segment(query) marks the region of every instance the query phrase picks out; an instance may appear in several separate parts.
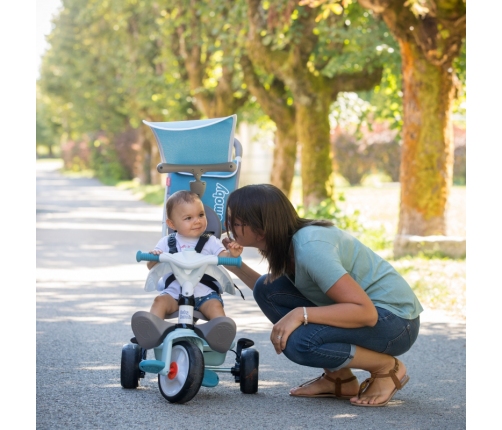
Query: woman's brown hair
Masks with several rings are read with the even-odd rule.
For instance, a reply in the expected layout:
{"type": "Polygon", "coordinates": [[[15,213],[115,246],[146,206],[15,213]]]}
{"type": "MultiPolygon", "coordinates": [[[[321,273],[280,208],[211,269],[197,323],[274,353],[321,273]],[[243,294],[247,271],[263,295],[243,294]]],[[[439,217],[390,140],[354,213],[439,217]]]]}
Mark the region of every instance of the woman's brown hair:
{"type": "Polygon", "coordinates": [[[293,235],[300,229],[308,225],[333,226],[333,222],[325,220],[314,220],[299,217],[291,202],[280,189],[270,184],[258,184],[245,186],[234,191],[230,194],[227,202],[226,219],[226,225],[227,231],[235,232],[235,224],[236,220],[249,226],[253,231],[264,235],[267,250],[260,250],[261,255],[269,262],[269,280],[273,280],[286,273],[290,246],[293,235]]]}

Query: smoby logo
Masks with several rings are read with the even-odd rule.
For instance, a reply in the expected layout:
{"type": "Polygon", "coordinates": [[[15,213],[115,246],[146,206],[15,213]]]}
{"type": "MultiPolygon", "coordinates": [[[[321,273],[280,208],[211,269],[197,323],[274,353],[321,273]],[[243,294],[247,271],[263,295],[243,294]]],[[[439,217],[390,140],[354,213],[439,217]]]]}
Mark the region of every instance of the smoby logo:
{"type": "Polygon", "coordinates": [[[223,220],[224,215],[225,203],[225,198],[229,193],[228,189],[219,183],[216,183],[216,191],[211,195],[214,199],[214,210],[220,219],[221,220],[223,220]]]}

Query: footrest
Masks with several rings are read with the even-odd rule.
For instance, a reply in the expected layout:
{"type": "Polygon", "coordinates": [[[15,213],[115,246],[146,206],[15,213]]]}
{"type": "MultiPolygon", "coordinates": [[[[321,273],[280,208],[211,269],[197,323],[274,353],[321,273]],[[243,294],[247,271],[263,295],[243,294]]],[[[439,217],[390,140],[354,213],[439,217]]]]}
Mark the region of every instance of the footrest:
{"type": "Polygon", "coordinates": [[[149,373],[153,373],[158,374],[165,367],[165,363],[163,361],[157,360],[144,360],[139,363],[139,369],[143,371],[149,373]]]}
{"type": "Polygon", "coordinates": [[[213,371],[209,369],[204,369],[204,374],[203,378],[202,383],[201,385],[205,387],[215,387],[219,382],[219,378],[216,372],[213,371]]]}
{"type": "Polygon", "coordinates": [[[145,349],[151,349],[160,345],[169,332],[175,329],[176,325],[173,323],[165,321],[149,312],[143,311],[138,311],[131,317],[131,327],[139,345],[145,349]]]}
{"type": "Polygon", "coordinates": [[[226,353],[229,349],[236,335],[236,324],[231,318],[224,316],[226,317],[217,317],[204,324],[196,325],[194,329],[198,336],[206,340],[209,346],[215,351],[222,353],[226,353]]]}

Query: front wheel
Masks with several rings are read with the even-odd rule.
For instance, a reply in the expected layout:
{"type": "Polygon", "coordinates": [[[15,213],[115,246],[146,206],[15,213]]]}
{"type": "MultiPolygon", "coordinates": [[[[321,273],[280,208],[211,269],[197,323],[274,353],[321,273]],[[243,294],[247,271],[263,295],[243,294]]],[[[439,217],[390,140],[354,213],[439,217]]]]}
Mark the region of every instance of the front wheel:
{"type": "Polygon", "coordinates": [[[169,374],[165,375],[158,374],[158,381],[159,389],[163,397],[172,403],[185,403],[192,399],[197,393],[201,386],[204,373],[204,359],[201,350],[193,343],[186,341],[182,341],[172,346],[171,359],[169,374]]]}
{"type": "Polygon", "coordinates": [[[246,349],[242,351],[240,361],[240,389],[242,393],[249,394],[255,394],[258,390],[258,377],[259,355],[258,351],[254,349],[246,349]]]}
{"type": "Polygon", "coordinates": [[[139,364],[142,358],[142,349],[139,345],[130,343],[123,346],[122,351],[120,377],[122,387],[128,389],[134,389],[138,387],[141,375],[141,371],[139,368],[139,364]]]}

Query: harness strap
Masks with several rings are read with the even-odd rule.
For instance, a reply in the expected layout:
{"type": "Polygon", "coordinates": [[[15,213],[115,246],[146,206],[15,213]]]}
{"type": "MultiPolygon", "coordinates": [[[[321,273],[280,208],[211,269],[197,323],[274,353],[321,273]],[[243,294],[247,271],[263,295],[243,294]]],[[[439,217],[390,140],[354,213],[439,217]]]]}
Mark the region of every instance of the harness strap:
{"type": "Polygon", "coordinates": [[[212,232],[204,232],[199,238],[197,245],[196,243],[195,251],[198,253],[200,253],[212,234],[212,232]]]}
{"type": "MultiPolygon", "coordinates": [[[[219,289],[215,283],[216,279],[206,274],[205,273],[199,282],[207,286],[213,290],[220,295],[219,289]]],[[[200,253],[204,246],[214,232],[210,232],[206,231],[200,236],[195,248],[196,253],[200,253]]],[[[176,233],[171,233],[168,237],[168,241],[169,253],[172,254],[177,253],[176,240],[176,233]]],[[[171,274],[166,280],[164,289],[168,287],[175,279],[174,274],[171,274]]]]}
{"type": "MultiPolygon", "coordinates": [[[[209,239],[214,233],[214,232],[205,231],[200,237],[195,247],[195,252],[200,253],[205,245],[209,239]]],[[[176,233],[170,233],[168,237],[168,241],[169,253],[172,254],[177,253],[176,240],[176,233]]]]}
{"type": "Polygon", "coordinates": [[[175,233],[171,233],[170,235],[169,233],[168,239],[169,253],[172,254],[177,253],[176,240],[175,235],[177,234],[175,233]]]}

